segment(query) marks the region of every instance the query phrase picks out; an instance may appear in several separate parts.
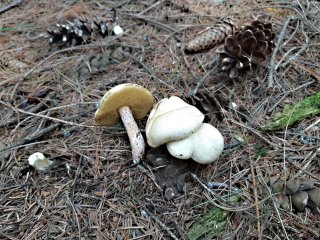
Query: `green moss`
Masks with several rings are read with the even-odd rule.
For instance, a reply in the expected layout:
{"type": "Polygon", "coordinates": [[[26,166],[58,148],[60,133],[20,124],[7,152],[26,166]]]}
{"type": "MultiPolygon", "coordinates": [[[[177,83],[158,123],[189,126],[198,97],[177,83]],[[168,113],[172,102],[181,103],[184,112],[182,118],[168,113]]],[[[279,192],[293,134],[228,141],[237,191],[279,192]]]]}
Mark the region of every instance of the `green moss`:
{"type": "Polygon", "coordinates": [[[272,131],[281,129],[285,129],[286,127],[291,125],[308,117],[313,116],[320,114],[320,92],[316,94],[308,97],[304,99],[286,107],[285,108],[281,113],[278,113],[267,122],[263,129],[267,131],[272,131]]]}
{"type": "MultiPolygon", "coordinates": [[[[229,212],[224,210],[217,207],[216,207],[212,209],[193,224],[189,231],[188,230],[187,236],[189,240],[190,240],[213,239],[219,233],[223,231],[227,222],[227,218],[229,214],[229,212]]],[[[239,201],[240,197],[239,195],[234,195],[230,197],[230,202],[235,203],[239,201]]]]}
{"type": "Polygon", "coordinates": [[[255,152],[256,156],[264,157],[267,156],[267,149],[263,147],[259,146],[256,146],[255,148],[255,152]]]}

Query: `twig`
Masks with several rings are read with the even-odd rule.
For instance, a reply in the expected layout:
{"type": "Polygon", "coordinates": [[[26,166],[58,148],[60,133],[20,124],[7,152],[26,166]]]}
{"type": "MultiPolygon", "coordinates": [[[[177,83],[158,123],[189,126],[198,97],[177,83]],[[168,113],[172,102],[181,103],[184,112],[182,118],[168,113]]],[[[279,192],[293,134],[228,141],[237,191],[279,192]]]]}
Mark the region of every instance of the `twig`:
{"type": "MultiPolygon", "coordinates": [[[[169,26],[155,20],[151,19],[150,18],[139,15],[129,14],[123,14],[126,15],[129,17],[139,19],[137,20],[143,21],[149,23],[150,23],[155,26],[158,27],[163,30],[170,34],[171,34],[177,30],[169,26]]],[[[179,42],[181,42],[181,40],[175,35],[170,35],[173,37],[179,42]]]]}
{"type": "Polygon", "coordinates": [[[13,8],[20,6],[23,1],[24,0],[17,0],[8,5],[0,9],[0,14],[1,14],[13,8]]]}
{"type": "MultiPolygon", "coordinates": [[[[255,206],[256,211],[257,223],[258,238],[259,240],[262,239],[261,225],[260,220],[260,213],[258,201],[257,186],[256,182],[254,169],[253,166],[252,160],[250,158],[250,166],[252,178],[253,190],[254,194],[255,206]]],[[[260,157],[258,157],[257,161],[258,161],[260,157]]]]}
{"type": "Polygon", "coordinates": [[[292,16],[289,16],[284,24],[277,41],[276,46],[271,57],[269,67],[270,68],[268,78],[268,88],[273,88],[274,84],[274,80],[275,64],[277,53],[279,51],[281,44],[282,41],[284,37],[286,29],[289,24],[291,20],[296,19],[292,16]]]}
{"type": "Polygon", "coordinates": [[[271,107],[270,108],[269,110],[268,108],[268,112],[271,113],[280,103],[281,102],[290,94],[292,94],[292,93],[308,86],[314,83],[316,81],[314,80],[311,81],[301,85],[296,88],[293,89],[289,91],[284,92],[282,97],[271,107]]]}
{"type": "Polygon", "coordinates": [[[34,141],[46,135],[52,131],[53,130],[61,126],[63,124],[59,122],[57,123],[55,123],[41,130],[34,132],[20,141],[5,147],[4,149],[0,149],[0,153],[6,151],[10,150],[13,148],[29,143],[34,141]]]}
{"type": "Polygon", "coordinates": [[[302,65],[295,62],[291,62],[291,64],[302,69],[302,70],[307,72],[312,76],[318,80],[320,83],[320,76],[314,71],[305,67],[302,65]]]}
{"type": "Polygon", "coordinates": [[[141,205],[143,206],[142,209],[153,219],[168,233],[172,239],[176,240],[180,240],[179,239],[166,225],[150,212],[144,204],[141,205]]]}
{"type": "Polygon", "coordinates": [[[320,180],[320,177],[316,176],[305,169],[310,165],[313,159],[317,156],[320,151],[320,147],[318,148],[317,148],[313,151],[308,154],[303,161],[303,162],[307,160],[308,161],[302,168],[299,164],[292,161],[289,161],[287,162],[293,165],[300,170],[299,171],[294,177],[295,177],[301,174],[302,173],[304,173],[310,176],[315,179],[320,180]]]}
{"type": "Polygon", "coordinates": [[[136,15],[140,16],[144,14],[149,11],[155,7],[159,5],[161,5],[167,0],[163,0],[159,1],[145,9],[138,14],[136,15]]]}
{"type": "Polygon", "coordinates": [[[141,209],[144,211],[155,221],[169,234],[171,238],[175,240],[179,240],[179,239],[165,224],[159,219],[150,212],[146,205],[142,203],[139,199],[132,194],[131,195],[131,196],[134,201],[135,202],[141,205],[141,209]]]}
{"type": "MultiPolygon", "coordinates": [[[[45,58],[32,68],[21,76],[20,76],[16,82],[15,88],[12,91],[11,97],[13,97],[16,91],[16,90],[21,83],[23,81],[40,66],[44,64],[46,61],[47,63],[49,59],[58,54],[66,52],[79,50],[84,49],[95,48],[108,47],[113,46],[118,44],[117,39],[118,38],[114,38],[114,41],[110,41],[107,43],[101,43],[97,44],[97,43],[82,45],[78,46],[74,46],[57,51],[45,58]]],[[[4,85],[8,83],[8,81],[2,81],[1,83],[0,81],[0,86],[4,85]]]]}
{"type": "MultiPolygon", "coordinates": [[[[285,234],[287,240],[289,240],[289,238],[286,230],[282,220],[281,217],[279,210],[277,206],[276,201],[274,198],[274,195],[276,194],[272,194],[271,189],[265,186],[267,186],[267,185],[265,181],[263,180],[264,185],[266,189],[267,190],[269,195],[271,198],[273,206],[276,212],[276,214],[278,218],[284,234],[285,234]]],[[[258,167],[257,170],[257,174],[260,176],[257,176],[261,179],[263,179],[262,175],[258,167]]]]}
{"type": "Polygon", "coordinates": [[[216,67],[214,67],[208,71],[197,83],[195,88],[194,89],[190,91],[189,96],[195,96],[199,89],[202,84],[204,83],[211,73],[217,70],[216,67]]]}
{"type": "Polygon", "coordinates": [[[207,185],[209,188],[222,190],[225,189],[229,189],[233,192],[239,192],[239,189],[235,187],[232,187],[230,188],[229,184],[221,182],[208,182],[207,185]]]}
{"type": "MultiPolygon", "coordinates": [[[[219,204],[214,201],[208,196],[208,200],[216,207],[220,208],[226,211],[239,212],[249,209],[256,206],[255,205],[255,204],[249,206],[243,207],[239,207],[239,206],[232,208],[219,204]]],[[[217,197],[218,199],[218,196],[199,179],[195,174],[191,173],[192,178],[195,180],[205,189],[213,196],[217,197]]],[[[264,199],[263,199],[256,204],[261,204],[273,196],[274,195],[270,195],[270,196],[264,199]]]]}
{"type": "MultiPolygon", "coordinates": [[[[54,92],[50,92],[44,99],[31,109],[30,108],[29,112],[35,113],[39,111],[42,107],[46,106],[48,101],[52,100],[52,98],[55,94],[54,92]]],[[[5,127],[12,125],[16,123],[20,120],[20,117],[11,117],[9,120],[3,123],[0,123],[0,128],[5,127]]]]}
{"type": "Polygon", "coordinates": [[[34,113],[30,112],[17,108],[14,107],[0,100],[0,104],[4,105],[12,109],[21,113],[26,114],[33,116],[44,118],[54,121],[62,123],[69,125],[75,126],[82,127],[94,128],[96,126],[86,125],[80,124],[64,120],[52,117],[51,117],[37,113],[34,113]]]}
{"type": "Polygon", "coordinates": [[[153,78],[157,80],[169,88],[173,89],[175,88],[170,85],[166,83],[162,80],[156,77],[152,72],[147,65],[135,57],[130,54],[127,53],[123,51],[121,51],[122,54],[127,57],[131,59],[145,69],[146,72],[150,74],[153,78]]]}
{"type": "Polygon", "coordinates": [[[280,146],[270,141],[266,138],[260,133],[256,130],[248,126],[246,126],[238,122],[233,120],[234,119],[228,119],[228,120],[237,125],[238,125],[247,129],[254,134],[263,140],[263,141],[271,146],[272,146],[276,149],[278,149],[280,146]]]}
{"type": "Polygon", "coordinates": [[[317,119],[317,120],[306,128],[305,127],[304,132],[306,132],[315,126],[320,123],[320,118],[317,119]]]}
{"type": "MultiPolygon", "coordinates": [[[[303,28],[303,22],[301,22],[301,31],[304,37],[304,43],[301,48],[299,45],[299,47],[293,48],[286,53],[283,57],[283,59],[287,57],[291,51],[292,50],[298,48],[300,48],[300,50],[298,51],[292,56],[284,63],[283,62],[282,67],[286,67],[289,63],[296,61],[297,59],[303,51],[304,52],[309,46],[310,40],[307,35],[303,28]]],[[[276,67],[275,68],[276,71],[280,65],[282,61],[280,60],[276,67]]]]}

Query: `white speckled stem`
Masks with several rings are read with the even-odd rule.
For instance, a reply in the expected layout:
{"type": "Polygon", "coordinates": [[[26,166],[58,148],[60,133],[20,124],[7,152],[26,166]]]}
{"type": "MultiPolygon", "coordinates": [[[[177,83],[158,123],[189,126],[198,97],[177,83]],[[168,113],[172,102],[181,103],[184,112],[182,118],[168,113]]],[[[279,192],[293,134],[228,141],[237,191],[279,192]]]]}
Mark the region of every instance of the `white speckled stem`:
{"type": "Polygon", "coordinates": [[[141,160],[144,154],[145,148],[145,143],[142,135],[139,129],[131,112],[130,107],[126,106],[122,107],[118,110],[118,111],[121,117],[123,123],[127,132],[131,146],[132,150],[132,154],[133,162],[134,164],[138,164],[141,160]]]}

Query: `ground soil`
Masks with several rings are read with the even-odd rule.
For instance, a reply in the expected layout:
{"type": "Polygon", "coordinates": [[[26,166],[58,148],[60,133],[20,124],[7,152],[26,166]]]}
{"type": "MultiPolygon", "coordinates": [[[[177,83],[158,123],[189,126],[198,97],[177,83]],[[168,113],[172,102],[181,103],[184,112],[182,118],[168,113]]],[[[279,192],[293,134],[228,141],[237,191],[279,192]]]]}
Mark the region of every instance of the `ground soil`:
{"type": "MultiPolygon", "coordinates": [[[[223,1],[208,0],[126,1],[40,1],[23,0],[20,5],[0,13],[0,239],[188,239],[188,232],[199,219],[212,209],[222,205],[227,209],[228,217],[224,227],[214,239],[320,239],[319,214],[308,207],[301,212],[290,205],[287,210],[280,206],[271,192],[266,190],[269,176],[280,176],[289,179],[303,177],[315,179],[315,187],[320,187],[319,128],[319,116],[310,117],[278,131],[266,132],[263,127],[269,119],[288,105],[320,91],[319,48],[319,5],[311,1],[223,1]],[[103,127],[95,123],[93,117],[99,101],[106,91],[120,83],[137,83],[150,90],[157,101],[175,95],[198,107],[206,116],[205,120],[220,130],[225,139],[226,149],[217,161],[206,166],[190,162],[182,191],[169,200],[165,193],[164,184],[158,183],[149,164],[132,167],[131,150],[126,132],[121,123],[113,127],[103,127]],[[233,17],[239,26],[246,25],[257,19],[272,23],[275,34],[275,46],[265,62],[234,79],[214,68],[217,57],[217,46],[201,53],[186,54],[183,47],[195,36],[227,17],[233,17]],[[91,20],[99,16],[104,20],[113,16],[113,7],[125,32],[123,36],[95,37],[90,43],[77,46],[64,46],[51,44],[41,35],[58,24],[78,18],[91,20]],[[41,152],[55,163],[49,170],[40,172],[29,166],[27,159],[33,152],[41,152]],[[235,204],[227,201],[233,186],[239,189],[240,200],[235,204]],[[100,59],[108,55],[110,62],[102,68],[95,68],[93,59],[100,59]],[[204,187],[210,182],[225,184],[223,191],[204,187]]],[[[147,117],[137,122],[144,135],[147,117]]],[[[0,1],[0,9],[13,1],[0,1]]]]}

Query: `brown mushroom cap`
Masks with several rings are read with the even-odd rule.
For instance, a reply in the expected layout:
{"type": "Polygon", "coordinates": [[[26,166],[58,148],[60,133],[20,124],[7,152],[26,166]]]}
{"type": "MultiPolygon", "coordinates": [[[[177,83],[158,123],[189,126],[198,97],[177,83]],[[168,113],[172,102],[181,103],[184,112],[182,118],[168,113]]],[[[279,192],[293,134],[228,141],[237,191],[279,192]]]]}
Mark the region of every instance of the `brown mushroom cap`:
{"type": "Polygon", "coordinates": [[[120,116],[118,110],[120,108],[124,106],[130,107],[132,114],[135,119],[141,119],[146,116],[149,111],[153,105],[154,99],[151,93],[145,88],[139,85],[130,83],[121,84],[109,90],[103,97],[100,102],[100,105],[95,114],[94,118],[96,122],[102,125],[109,126],[115,125],[119,120],[120,116]]]}

